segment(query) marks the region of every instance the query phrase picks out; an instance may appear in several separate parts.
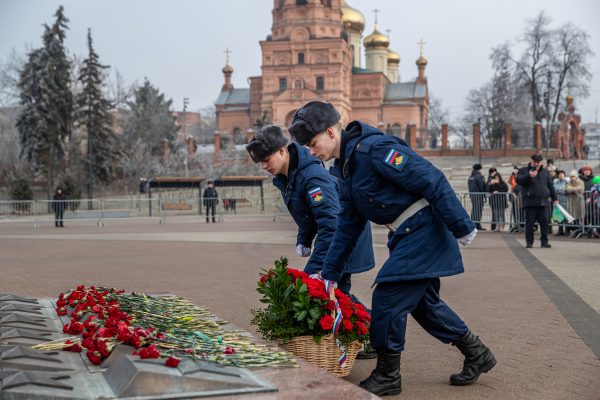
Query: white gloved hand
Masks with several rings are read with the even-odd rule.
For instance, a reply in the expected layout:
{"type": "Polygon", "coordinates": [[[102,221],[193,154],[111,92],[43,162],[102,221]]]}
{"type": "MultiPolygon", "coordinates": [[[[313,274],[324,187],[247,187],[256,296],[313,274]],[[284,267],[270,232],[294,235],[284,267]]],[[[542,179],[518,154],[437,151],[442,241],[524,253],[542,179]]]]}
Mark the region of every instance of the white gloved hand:
{"type": "Polygon", "coordinates": [[[457,239],[457,240],[462,246],[466,246],[470,245],[476,236],[477,232],[477,229],[474,229],[472,232],[465,236],[457,239]]]}
{"type": "Polygon", "coordinates": [[[296,248],[296,252],[298,256],[303,257],[309,257],[311,254],[311,248],[309,247],[303,246],[302,244],[298,244],[296,248]]]}
{"type": "MultiPolygon", "coordinates": [[[[321,272],[320,272],[313,274],[309,275],[310,278],[319,280],[324,282],[324,280],[321,275],[321,272]]],[[[330,281],[334,289],[337,289],[337,282],[335,281],[330,281]]]]}

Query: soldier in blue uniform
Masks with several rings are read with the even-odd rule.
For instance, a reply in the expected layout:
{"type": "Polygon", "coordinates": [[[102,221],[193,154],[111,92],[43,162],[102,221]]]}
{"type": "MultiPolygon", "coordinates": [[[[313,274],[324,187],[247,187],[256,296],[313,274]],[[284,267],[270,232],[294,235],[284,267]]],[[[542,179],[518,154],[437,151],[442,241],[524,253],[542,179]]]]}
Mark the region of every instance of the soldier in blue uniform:
{"type": "MultiPolygon", "coordinates": [[[[264,169],[274,176],[273,183],[281,192],[284,201],[298,228],[296,251],[299,257],[310,257],[303,271],[309,274],[316,274],[321,271],[324,259],[335,231],[339,209],[339,197],[335,180],[323,166],[322,162],[310,155],[307,149],[289,141],[279,126],[269,125],[259,129],[246,147],[253,161],[261,164],[264,169]]],[[[356,247],[342,271],[338,284],[339,289],[349,294],[351,286],[351,274],[367,271],[375,267],[370,225],[364,226],[356,247]]]]}
{"type": "Polygon", "coordinates": [[[388,238],[389,258],[383,265],[376,278],[372,301],[371,346],[377,350],[377,367],[360,386],[377,395],[391,395],[401,392],[400,355],[404,348],[407,317],[409,312],[427,332],[441,341],[455,346],[466,356],[462,372],[449,376],[452,385],[466,385],[475,382],[483,372],[488,372],[496,363],[494,355],[468,328],[458,315],[440,299],[440,277],[458,274],[464,272],[462,259],[457,242],[467,246],[474,239],[477,230],[442,173],[425,159],[412,151],[404,141],[396,137],[386,135],[378,130],[359,121],[353,121],[343,131],[339,122],[340,115],[331,104],[316,101],[307,103],[295,113],[289,131],[297,143],[308,146],[311,154],[324,161],[336,159],[330,172],[341,181],[341,209],[335,234],[323,265],[322,278],[336,282],[340,279],[344,263],[351,252],[367,220],[389,228],[388,238]]]}

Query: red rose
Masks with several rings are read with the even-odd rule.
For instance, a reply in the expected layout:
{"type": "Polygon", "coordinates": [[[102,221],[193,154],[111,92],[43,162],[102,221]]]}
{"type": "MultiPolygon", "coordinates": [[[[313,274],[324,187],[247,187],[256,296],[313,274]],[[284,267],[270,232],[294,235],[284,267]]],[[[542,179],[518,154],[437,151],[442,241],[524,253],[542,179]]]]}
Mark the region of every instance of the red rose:
{"type": "Polygon", "coordinates": [[[173,356],[169,356],[166,361],[165,364],[165,365],[169,367],[176,368],[179,364],[181,360],[181,359],[178,358],[173,356]]]}
{"type": "Polygon", "coordinates": [[[330,330],[332,329],[334,320],[332,316],[328,314],[326,314],[320,319],[319,323],[322,329],[326,331],[330,330]]]}
{"type": "Polygon", "coordinates": [[[335,305],[334,301],[330,300],[328,301],[326,301],[324,305],[324,309],[329,311],[333,311],[335,307],[335,305]]]}
{"type": "Polygon", "coordinates": [[[236,353],[235,349],[232,347],[227,346],[224,351],[224,354],[228,355],[232,355],[236,353]]]}
{"type": "Polygon", "coordinates": [[[88,350],[86,353],[86,355],[90,361],[91,362],[96,365],[98,365],[102,362],[102,358],[101,354],[97,351],[88,350]]]}

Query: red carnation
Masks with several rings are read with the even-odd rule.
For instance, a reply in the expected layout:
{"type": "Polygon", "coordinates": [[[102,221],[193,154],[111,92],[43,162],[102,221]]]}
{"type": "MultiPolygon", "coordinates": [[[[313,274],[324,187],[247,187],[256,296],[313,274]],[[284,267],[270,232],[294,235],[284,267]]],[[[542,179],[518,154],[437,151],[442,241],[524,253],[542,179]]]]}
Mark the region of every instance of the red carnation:
{"type": "Polygon", "coordinates": [[[127,342],[131,339],[133,334],[129,329],[127,326],[119,326],[117,338],[118,340],[126,343],[127,342]]]}
{"type": "Polygon", "coordinates": [[[82,346],[83,347],[91,350],[96,348],[95,347],[94,340],[89,338],[85,339],[84,339],[81,344],[82,346]]]}
{"type": "Polygon", "coordinates": [[[166,360],[165,365],[169,367],[176,368],[179,364],[181,360],[181,359],[178,358],[173,356],[169,356],[166,360]]]}
{"type": "Polygon", "coordinates": [[[365,325],[361,322],[356,322],[355,325],[359,334],[362,335],[366,335],[368,331],[365,325]]]}
{"type": "Polygon", "coordinates": [[[342,323],[342,329],[347,330],[345,331],[351,332],[353,328],[353,324],[352,323],[349,319],[343,318],[342,323]]]}
{"type": "Polygon", "coordinates": [[[137,349],[139,349],[142,345],[143,344],[141,338],[135,333],[131,335],[130,344],[137,349]]]}
{"type": "Polygon", "coordinates": [[[232,347],[227,346],[224,351],[224,354],[228,355],[232,355],[236,353],[235,349],[232,347]]]}
{"type": "Polygon", "coordinates": [[[84,327],[82,323],[78,322],[73,322],[69,325],[68,332],[68,333],[76,335],[80,334],[83,330],[84,327]]]}
{"type": "Polygon", "coordinates": [[[140,357],[140,358],[145,359],[154,358],[158,358],[160,357],[160,353],[156,347],[154,345],[150,345],[150,346],[143,348],[138,352],[140,357]]]}
{"type": "Polygon", "coordinates": [[[105,359],[109,356],[112,349],[106,341],[100,340],[96,340],[95,343],[96,348],[105,359]]]}
{"type": "Polygon", "coordinates": [[[331,330],[333,326],[333,323],[334,321],[332,316],[328,314],[326,314],[320,319],[319,323],[322,329],[326,331],[331,330]]]}
{"type": "Polygon", "coordinates": [[[63,316],[67,315],[67,311],[66,308],[62,307],[63,308],[56,308],[57,315],[59,316],[63,316]]]}
{"type": "Polygon", "coordinates": [[[100,353],[101,352],[89,350],[86,353],[86,355],[90,361],[91,362],[96,365],[99,365],[102,361],[102,357],[100,353]]]}

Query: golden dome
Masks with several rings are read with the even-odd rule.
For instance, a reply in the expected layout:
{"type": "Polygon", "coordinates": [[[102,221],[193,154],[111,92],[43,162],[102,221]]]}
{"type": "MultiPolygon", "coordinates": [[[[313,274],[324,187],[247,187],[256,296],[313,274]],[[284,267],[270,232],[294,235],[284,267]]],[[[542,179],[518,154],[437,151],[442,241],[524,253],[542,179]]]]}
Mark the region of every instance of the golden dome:
{"type": "Polygon", "coordinates": [[[225,73],[229,73],[229,74],[233,73],[233,68],[228,64],[226,64],[224,68],[223,66],[222,72],[225,73]]]}
{"type": "Polygon", "coordinates": [[[351,32],[362,33],[364,29],[365,25],[365,18],[361,12],[347,5],[345,1],[342,1],[342,5],[341,9],[342,13],[342,20],[343,30],[351,32]]]}
{"type": "Polygon", "coordinates": [[[427,65],[427,59],[425,59],[422,55],[417,59],[416,64],[418,67],[423,66],[423,67],[427,65]]]}
{"type": "Polygon", "coordinates": [[[378,27],[376,22],[375,26],[374,31],[364,39],[363,43],[366,49],[375,48],[386,48],[390,45],[389,38],[385,35],[384,35],[378,31],[378,27]]]}
{"type": "Polygon", "coordinates": [[[387,62],[389,63],[396,64],[399,64],[401,59],[399,54],[389,49],[388,50],[387,62]]]}
{"type": "Polygon", "coordinates": [[[567,102],[571,102],[575,99],[574,98],[570,93],[566,98],[567,102]]]}

